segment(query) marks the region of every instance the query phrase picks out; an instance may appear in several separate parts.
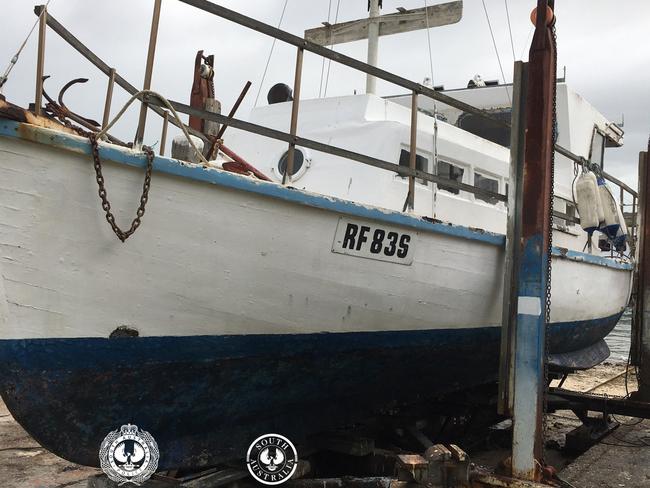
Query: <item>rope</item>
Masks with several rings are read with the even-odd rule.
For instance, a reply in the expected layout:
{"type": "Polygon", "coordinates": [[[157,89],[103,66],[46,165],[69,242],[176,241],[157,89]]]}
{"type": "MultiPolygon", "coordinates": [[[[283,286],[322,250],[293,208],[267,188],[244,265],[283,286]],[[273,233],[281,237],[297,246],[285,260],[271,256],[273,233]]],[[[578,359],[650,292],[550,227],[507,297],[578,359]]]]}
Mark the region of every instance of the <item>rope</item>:
{"type": "MultiPolygon", "coordinates": [[[[324,57],[322,58],[321,71],[319,87],[319,98],[321,98],[325,69],[325,59],[324,57]]],[[[328,10],[327,23],[330,24],[331,16],[331,14],[332,0],[329,0],[328,10]]],[[[331,42],[331,28],[330,30],[330,44],[331,42]]]]}
{"type": "MultiPolygon", "coordinates": [[[[488,11],[484,0],[482,2],[492,41],[496,55],[499,66],[500,71],[503,79],[504,84],[507,83],[499,53],[498,49],[491,24],[489,17],[488,11]]],[[[505,88],[509,103],[511,104],[511,98],[507,86],[505,88]]]]}
{"type": "Polygon", "coordinates": [[[102,138],[123,115],[131,104],[142,95],[148,95],[153,96],[162,101],[166,108],[168,108],[174,117],[193,150],[195,151],[202,163],[209,166],[210,163],[197,148],[192,139],[184,123],[180,119],[179,115],[167,99],[155,91],[149,90],[141,90],[133,95],[124,106],[116,115],[109,124],[95,135],[96,139],[102,138]]]}
{"type": "Polygon", "coordinates": [[[43,9],[30,30],[28,34],[20,46],[17,52],[11,59],[4,73],[0,79],[0,93],[2,93],[3,87],[7,80],[9,75],[16,64],[25,46],[39,22],[42,15],[46,12],[47,8],[52,0],[48,0],[45,5],[45,9],[43,9]]]}
{"type": "MultiPolygon", "coordinates": [[[[257,106],[259,97],[264,83],[267,72],[274,49],[277,39],[273,37],[273,39],[269,53],[263,73],[258,90],[255,101],[254,106],[255,108],[257,106]]],[[[289,0],[285,0],[284,4],[279,21],[277,26],[278,30],[281,26],[285,13],[288,1],[289,0]]]]}
{"type": "Polygon", "coordinates": [[[504,0],[508,29],[513,59],[513,63],[514,62],[516,61],[514,44],[510,18],[508,4],[508,0],[504,0]]]}
{"type": "MultiPolygon", "coordinates": [[[[327,97],[327,92],[329,79],[331,63],[331,59],[328,60],[328,65],[326,79],[323,97],[327,97]]],[[[335,25],[338,20],[339,12],[339,10],[341,0],[338,0],[337,5],[334,22],[335,25]]],[[[333,44],[330,44],[328,48],[332,49],[333,44]]]]}

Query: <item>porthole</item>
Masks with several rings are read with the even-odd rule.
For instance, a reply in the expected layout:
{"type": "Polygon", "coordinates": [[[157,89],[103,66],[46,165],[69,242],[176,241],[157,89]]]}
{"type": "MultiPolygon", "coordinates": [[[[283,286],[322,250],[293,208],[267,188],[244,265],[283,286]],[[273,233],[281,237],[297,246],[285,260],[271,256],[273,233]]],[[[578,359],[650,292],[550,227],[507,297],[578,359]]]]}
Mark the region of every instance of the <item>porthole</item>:
{"type": "MultiPolygon", "coordinates": [[[[293,181],[299,178],[305,173],[307,168],[310,167],[311,159],[304,148],[295,148],[294,157],[293,170],[291,176],[293,181]]],[[[288,157],[288,151],[285,151],[280,158],[275,169],[279,178],[282,178],[286,169],[288,157]]]]}

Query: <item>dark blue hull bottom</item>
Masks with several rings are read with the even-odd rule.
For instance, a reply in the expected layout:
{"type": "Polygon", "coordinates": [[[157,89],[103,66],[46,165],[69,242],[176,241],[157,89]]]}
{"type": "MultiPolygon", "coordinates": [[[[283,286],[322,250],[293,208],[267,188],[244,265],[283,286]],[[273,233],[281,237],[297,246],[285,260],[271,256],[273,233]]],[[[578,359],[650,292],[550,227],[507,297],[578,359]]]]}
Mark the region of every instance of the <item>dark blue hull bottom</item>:
{"type": "MultiPolygon", "coordinates": [[[[397,402],[412,402],[423,396],[436,396],[494,381],[498,372],[499,328],[476,329],[332,334],[166,337],[100,339],[44,339],[0,341],[0,391],[13,416],[39,443],[61,457],[80,464],[98,466],[98,450],[104,435],[127,422],[134,423],[154,436],[160,447],[160,469],[207,465],[244,456],[250,442],[262,434],[272,432],[283,434],[299,443],[307,435],[360,419],[370,412],[397,402]]],[[[601,319],[552,325],[550,343],[551,353],[567,352],[589,346],[604,337],[614,327],[621,314],[601,319]]]]}

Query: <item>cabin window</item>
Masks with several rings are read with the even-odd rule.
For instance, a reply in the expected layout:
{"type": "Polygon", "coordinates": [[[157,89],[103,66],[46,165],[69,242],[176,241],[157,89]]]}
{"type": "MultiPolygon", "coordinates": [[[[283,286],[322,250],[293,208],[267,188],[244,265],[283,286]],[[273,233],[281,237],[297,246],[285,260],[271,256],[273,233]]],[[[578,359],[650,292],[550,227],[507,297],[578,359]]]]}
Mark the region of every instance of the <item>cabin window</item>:
{"type": "MultiPolygon", "coordinates": [[[[459,117],[456,125],[460,128],[473,134],[505,147],[510,147],[510,128],[492,120],[474,114],[466,113],[459,117]]],[[[511,115],[511,109],[506,109],[488,110],[491,116],[496,119],[505,122],[510,123],[511,115]]]]}
{"type": "Polygon", "coordinates": [[[594,129],[591,145],[590,154],[590,162],[602,168],[603,166],[603,159],[605,143],[605,136],[596,129],[594,129]]]}
{"type": "MultiPolygon", "coordinates": [[[[498,193],[499,183],[497,179],[483,175],[479,173],[474,173],[474,186],[481,189],[486,190],[493,192],[498,193]]],[[[496,198],[492,198],[479,195],[480,194],[475,194],[475,198],[491,204],[495,204],[499,202],[496,198]]]]}
{"type": "MultiPolygon", "coordinates": [[[[438,168],[437,175],[446,178],[459,183],[463,182],[464,168],[460,167],[444,161],[438,161],[438,168]]],[[[447,186],[443,184],[439,183],[438,188],[454,194],[459,194],[459,190],[455,188],[447,186]]]]}
{"type": "MultiPolygon", "coordinates": [[[[418,154],[416,154],[416,169],[424,172],[428,172],[428,158],[425,157],[418,154]]],[[[401,166],[410,167],[410,151],[402,149],[400,153],[399,161],[399,165],[401,166]]],[[[428,180],[422,179],[417,179],[418,182],[426,185],[428,180]]]]}

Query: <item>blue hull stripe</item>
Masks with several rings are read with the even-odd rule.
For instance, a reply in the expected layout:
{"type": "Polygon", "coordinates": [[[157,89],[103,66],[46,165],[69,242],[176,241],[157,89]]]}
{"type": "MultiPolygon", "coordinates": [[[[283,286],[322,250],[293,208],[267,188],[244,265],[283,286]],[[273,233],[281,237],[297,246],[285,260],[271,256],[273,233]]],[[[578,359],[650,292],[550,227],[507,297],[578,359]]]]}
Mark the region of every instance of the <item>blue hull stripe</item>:
{"type": "MultiPolygon", "coordinates": [[[[325,196],[272,183],[256,180],[213,168],[204,168],[199,165],[189,165],[174,159],[156,156],[154,163],[154,170],[172,175],[221,186],[228,188],[250,192],[290,202],[363,218],[407,227],[422,231],[436,233],[480,242],[497,246],[505,246],[505,235],[467,227],[432,221],[424,218],[396,211],[367,206],[338,198],[325,196]]],[[[0,119],[0,135],[13,138],[25,138],[32,134],[35,142],[88,155],[92,153],[88,141],[65,133],[46,134],[35,128],[34,132],[19,131],[21,124],[12,120],[0,119]]],[[[104,159],[131,166],[144,168],[146,164],[145,156],[111,144],[100,144],[100,156],[104,159]]],[[[606,266],[615,269],[629,270],[633,267],[627,263],[619,263],[613,260],[575,251],[553,248],[553,255],[571,260],[606,266]]]]}

